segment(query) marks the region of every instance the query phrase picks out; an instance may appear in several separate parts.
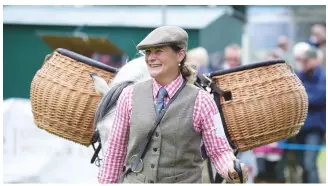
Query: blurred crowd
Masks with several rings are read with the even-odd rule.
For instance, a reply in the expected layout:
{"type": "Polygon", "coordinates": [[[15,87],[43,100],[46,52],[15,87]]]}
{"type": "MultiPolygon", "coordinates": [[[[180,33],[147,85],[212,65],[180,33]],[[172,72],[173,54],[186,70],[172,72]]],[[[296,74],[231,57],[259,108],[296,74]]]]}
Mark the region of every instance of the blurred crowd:
{"type": "MultiPolygon", "coordinates": [[[[267,55],[262,61],[276,59],[283,59],[293,67],[297,75],[302,82],[307,92],[309,103],[309,107],[307,117],[304,124],[299,133],[294,137],[256,148],[250,151],[240,153],[239,158],[248,165],[250,175],[249,182],[262,183],[320,183],[317,164],[317,160],[321,145],[325,144],[326,124],[326,77],[325,73],[326,59],[326,31],[324,25],[316,24],[311,27],[311,34],[307,41],[300,42],[290,47],[290,41],[287,37],[283,35],[278,38],[276,47],[271,51],[267,55]]],[[[224,61],[223,66],[219,69],[211,69],[207,71],[227,69],[243,65],[241,54],[241,48],[236,44],[231,44],[224,49],[224,61]]]]}
{"type": "Polygon", "coordinates": [[[268,59],[283,59],[290,63],[294,68],[299,78],[302,82],[306,90],[308,96],[309,106],[307,116],[304,125],[296,136],[282,141],[254,149],[255,156],[257,156],[257,163],[259,170],[259,174],[257,175],[258,181],[281,182],[286,182],[286,176],[288,176],[288,182],[297,183],[320,183],[317,161],[320,147],[325,142],[326,124],[326,77],[325,73],[326,59],[326,31],[324,25],[316,24],[311,27],[311,34],[308,41],[299,42],[294,45],[292,51],[288,51],[289,43],[287,36],[279,36],[277,47],[268,55],[268,59]],[[289,146],[283,144],[299,144],[293,149],[280,148],[289,146]]]}

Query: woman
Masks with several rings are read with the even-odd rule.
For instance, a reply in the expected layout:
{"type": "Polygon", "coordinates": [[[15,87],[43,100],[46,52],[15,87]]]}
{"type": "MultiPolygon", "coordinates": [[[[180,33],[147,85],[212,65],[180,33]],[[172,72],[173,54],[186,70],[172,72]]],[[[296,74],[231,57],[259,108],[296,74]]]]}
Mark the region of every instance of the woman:
{"type": "MultiPolygon", "coordinates": [[[[224,135],[219,135],[222,131],[217,132],[215,122],[219,116],[217,107],[209,94],[186,82],[186,78],[190,78],[191,72],[185,65],[188,37],[187,32],[179,27],[171,26],[163,26],[154,30],[142,41],[137,46],[137,50],[144,50],[146,54],[145,59],[152,80],[137,83],[124,89],[118,100],[116,113],[112,130],[98,178],[100,183],[116,183],[120,181],[126,183],[201,183],[202,179],[202,158],[200,147],[203,140],[207,153],[215,165],[217,171],[228,181],[239,183],[238,173],[233,168],[233,160],[236,159],[224,135]],[[149,131],[154,125],[154,120],[166,111],[153,133],[149,131]],[[149,143],[143,154],[139,152],[146,143],[147,134],[151,134],[149,143]],[[140,153],[145,156],[139,160],[140,153]]],[[[247,181],[247,169],[242,163],[243,176],[247,181]]]]}

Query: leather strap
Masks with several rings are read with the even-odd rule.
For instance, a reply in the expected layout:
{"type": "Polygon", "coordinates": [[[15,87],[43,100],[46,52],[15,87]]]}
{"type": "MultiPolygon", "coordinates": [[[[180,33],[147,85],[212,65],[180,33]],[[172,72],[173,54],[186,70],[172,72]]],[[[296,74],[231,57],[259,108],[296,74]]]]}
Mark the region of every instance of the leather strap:
{"type": "Polygon", "coordinates": [[[153,126],[148,133],[148,134],[144,141],[140,144],[139,149],[137,156],[131,166],[125,171],[124,176],[134,171],[139,166],[137,165],[141,162],[139,160],[143,158],[146,152],[146,150],[148,146],[153,134],[166,112],[171,103],[175,100],[178,95],[182,90],[186,84],[187,82],[185,79],[184,81],[173,97],[172,97],[167,105],[165,105],[164,109],[161,110],[155,121],[153,126]]]}

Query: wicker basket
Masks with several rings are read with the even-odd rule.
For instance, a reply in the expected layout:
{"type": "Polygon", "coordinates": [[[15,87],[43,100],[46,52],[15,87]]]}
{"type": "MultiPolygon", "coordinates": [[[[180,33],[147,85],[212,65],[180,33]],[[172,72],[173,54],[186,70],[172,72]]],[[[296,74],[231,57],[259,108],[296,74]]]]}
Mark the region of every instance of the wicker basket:
{"type": "Polygon", "coordinates": [[[289,65],[280,59],[275,61],[269,61],[222,71],[218,71],[210,74],[210,76],[220,88],[227,92],[230,91],[232,96],[231,101],[220,96],[220,104],[219,108],[223,122],[233,147],[242,152],[249,150],[262,145],[267,144],[287,138],[291,137],[297,134],[302,126],[307,115],[308,103],[307,95],[301,82],[289,65]]]}
{"type": "Polygon", "coordinates": [[[38,127],[58,136],[85,146],[89,146],[95,130],[93,123],[94,115],[97,105],[101,98],[100,95],[95,92],[92,79],[90,76],[91,73],[96,73],[108,82],[114,77],[117,70],[94,60],[70,51],[63,49],[56,49],[48,60],[46,60],[41,69],[37,72],[32,81],[30,94],[32,106],[32,111],[34,116],[34,120],[38,127]]]}

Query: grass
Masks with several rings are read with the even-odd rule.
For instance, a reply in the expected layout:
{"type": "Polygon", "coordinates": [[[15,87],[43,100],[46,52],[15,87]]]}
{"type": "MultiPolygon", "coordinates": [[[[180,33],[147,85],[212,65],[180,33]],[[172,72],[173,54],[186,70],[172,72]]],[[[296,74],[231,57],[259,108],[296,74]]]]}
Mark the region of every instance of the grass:
{"type": "Polygon", "coordinates": [[[319,177],[321,181],[321,183],[326,183],[326,149],[322,149],[319,153],[317,161],[318,170],[319,174],[319,177]]]}

